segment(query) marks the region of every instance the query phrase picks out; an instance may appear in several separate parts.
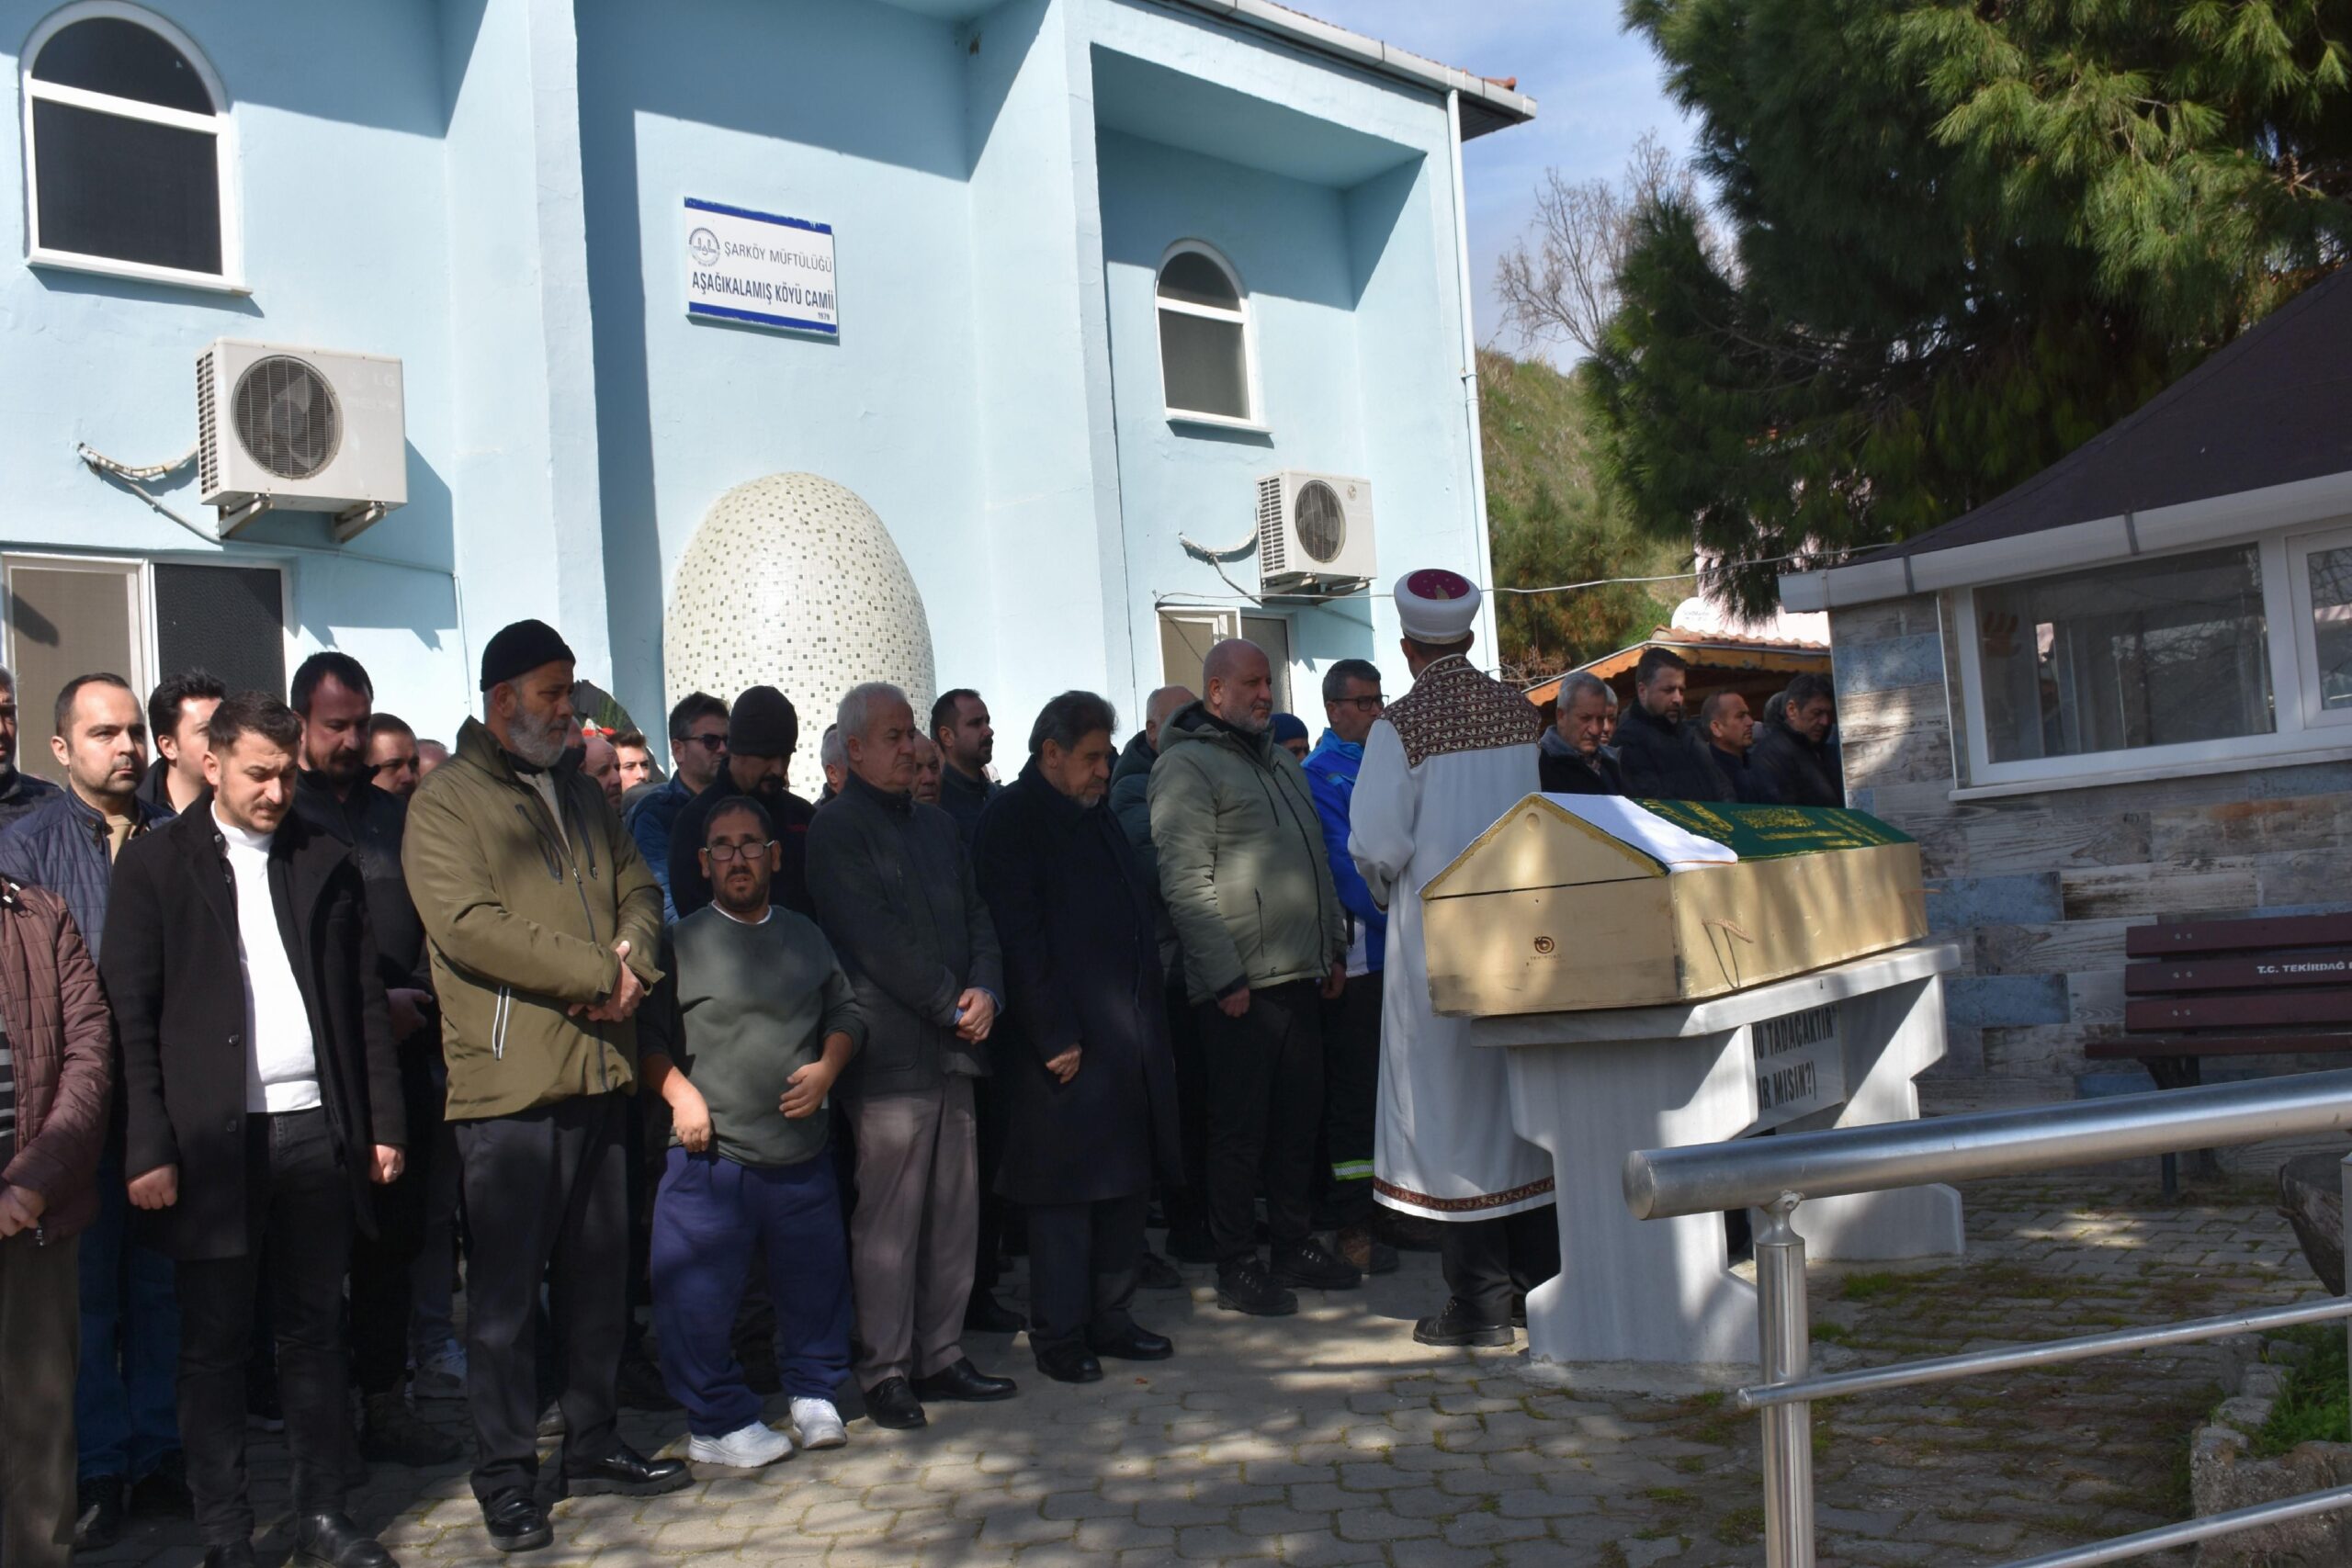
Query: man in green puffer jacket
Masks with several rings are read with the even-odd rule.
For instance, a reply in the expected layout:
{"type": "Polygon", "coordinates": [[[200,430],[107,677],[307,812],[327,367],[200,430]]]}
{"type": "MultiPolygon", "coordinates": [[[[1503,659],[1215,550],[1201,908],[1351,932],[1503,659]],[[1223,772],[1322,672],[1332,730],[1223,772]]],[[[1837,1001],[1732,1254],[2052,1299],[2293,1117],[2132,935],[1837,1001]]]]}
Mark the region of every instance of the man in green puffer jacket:
{"type": "Polygon", "coordinates": [[[1208,1225],[1218,1265],[1220,1306],[1263,1316],[1295,1313],[1297,1300],[1284,1285],[1339,1290],[1361,1284],[1361,1273],[1312,1238],[1309,1230],[1315,1146],[1323,1109],[1321,1000],[1340,994],[1348,937],[1309,785],[1297,761],[1267,737],[1272,708],[1271,664],[1254,644],[1232,638],[1213,647],[1204,665],[1203,698],[1179,710],[1163,726],[1147,791],[1161,892],[1182,949],[1187,992],[1198,1014],[1206,1084],[1208,1225]],[[1262,1169],[1272,1254],[1271,1271],[1256,1251],[1254,1201],[1262,1169]]]}
{"type": "Polygon", "coordinates": [[[473,1262],[468,1277],[469,1394],[478,1449],[472,1484],[494,1547],[531,1551],[551,1540],[543,1493],[649,1495],[679,1489],[692,1479],[678,1460],[649,1461],[624,1445],[615,1427],[617,1376],[626,1327],[628,1244],[624,1126],[636,1080],[635,1009],[659,975],[662,893],[598,784],[580,773],[571,652],[550,626],[526,620],[500,630],[482,654],[483,719],[466,722],[450,762],[431,773],[411,799],[401,857],[407,886],[428,938],[448,1076],[447,1116],[458,1141],[473,1262]],[[553,1319],[562,1329],[564,1441],[560,1487],[537,1488],[535,1308],[552,1259],[553,1319]]]}

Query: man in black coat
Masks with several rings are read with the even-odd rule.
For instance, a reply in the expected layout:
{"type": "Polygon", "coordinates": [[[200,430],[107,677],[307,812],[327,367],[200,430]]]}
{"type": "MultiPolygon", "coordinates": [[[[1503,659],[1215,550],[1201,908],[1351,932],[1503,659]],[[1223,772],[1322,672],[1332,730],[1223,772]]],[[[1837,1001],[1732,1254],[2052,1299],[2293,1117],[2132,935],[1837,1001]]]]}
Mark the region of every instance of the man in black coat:
{"type": "MultiPolygon", "coordinates": [[[[307,658],[292,675],[288,702],[304,727],[292,811],[309,826],[345,845],[361,872],[389,1015],[399,1052],[408,1157],[403,1177],[374,1197],[375,1231],[355,1240],[348,1295],[352,1371],[361,1400],[360,1447],[365,1459],[420,1467],[453,1462],[464,1452],[457,1441],[415,1416],[404,1396],[413,1265],[426,1243],[429,1189],[435,1184],[437,1161],[455,1158],[442,1114],[446,1090],[423,927],[407,889],[401,863],[406,803],[375,785],[368,764],[373,719],[373,684],[366,669],[348,654],[328,649],[307,658]]],[[[443,1190],[454,1212],[454,1182],[443,1190]]]]}
{"type": "Polygon", "coordinates": [[[1794,806],[1836,807],[1844,805],[1840,765],[1827,739],[1836,718],[1834,689],[1828,678],[1806,672],[1792,680],[1781,701],[1770,707],[1758,730],[1751,761],[1770,782],[1781,802],[1794,806]]]}
{"type": "Polygon", "coordinates": [[[1651,647],[1641,655],[1635,672],[1636,701],[1624,710],[1616,738],[1626,794],[1636,798],[1691,801],[1730,800],[1731,789],[1708,762],[1699,743],[1689,734],[1683,722],[1688,664],[1680,656],[1663,647],[1651,647]]]}
{"type": "Polygon", "coordinates": [[[1756,763],[1753,753],[1758,733],[1756,722],[1742,694],[1726,690],[1713,693],[1702,704],[1696,729],[1703,739],[1707,761],[1737,803],[1750,805],[1776,805],[1781,803],[1773,784],[1756,763]]]}
{"type": "Polygon", "coordinates": [[[1147,1197],[1154,1175],[1178,1169],[1173,1062],[1166,1034],[1154,898],[1140,859],[1106,805],[1115,718],[1109,703],[1091,693],[1068,692],[1046,704],[1032,729],[1029,764],[981,815],[974,843],[975,876],[1003,948],[1008,1007],[994,1051],[1010,1126],[998,1190],[1027,1209],[1032,1289],[1029,1337],[1039,1371],[1062,1382],[1089,1382],[1102,1377],[1098,1356],[1156,1361],[1173,1353],[1170,1340],[1138,1326],[1128,1313],[1144,1251],[1147,1197]]]}
{"type": "Polygon", "coordinates": [[[1604,682],[1589,672],[1577,671],[1566,675],[1556,694],[1555,723],[1538,740],[1541,789],[1549,794],[1623,795],[1627,793],[1622,770],[1603,745],[1615,696],[1604,682]]]}
{"type": "Polygon", "coordinates": [[[748,795],[759,802],[775,825],[779,863],[772,885],[774,902],[797,913],[813,916],[806,869],[808,830],[817,807],[786,789],[791,760],[797,749],[797,717],[792,702],[775,686],[753,686],[741,694],[729,714],[726,755],[711,784],[681,808],[672,822],[668,865],[669,886],[676,919],[682,919],[712,902],[711,882],[699,864],[709,812],[720,800],[748,795]]]}
{"type": "Polygon", "coordinates": [[[166,827],[127,844],[115,867],[100,972],[114,1010],[122,1057],[130,1196],[159,1248],[175,1260],[182,1319],[178,1418],[208,1568],[252,1564],[254,1516],[245,1471],[245,1387],[257,1290],[268,1273],[281,1401],[292,1454],[297,1558],[338,1568],[388,1568],[393,1558],[345,1514],[350,1432],[341,1325],[342,1287],[355,1229],[371,1224],[368,1188],[401,1175],[405,1140],[399,1070],[361,874],[344,845],[291,813],[301,721],[277,698],[251,692],[223,701],[208,725],[209,798],[166,827]]]}

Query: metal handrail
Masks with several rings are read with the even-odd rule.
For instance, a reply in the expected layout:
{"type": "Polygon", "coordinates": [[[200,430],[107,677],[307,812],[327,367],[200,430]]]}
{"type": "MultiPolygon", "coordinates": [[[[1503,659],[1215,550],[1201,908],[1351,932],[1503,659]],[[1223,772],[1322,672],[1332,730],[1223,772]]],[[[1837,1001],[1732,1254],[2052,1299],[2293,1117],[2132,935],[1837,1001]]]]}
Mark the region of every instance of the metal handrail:
{"type": "Polygon", "coordinates": [[[1763,1206],[1786,1190],[1813,1199],[2043,1170],[2352,1129],[2352,1068],[2190,1089],[2145,1092],[2083,1101],[1628,1154],[1623,1179],[1626,1201],[1636,1218],[1652,1219],[1763,1206]]]}
{"type": "MultiPolygon", "coordinates": [[[[1656,1219],[1745,1207],[1764,1211],[1755,1237],[1761,1383],[1738,1391],[1736,1404],[1761,1414],[1767,1568],[1813,1568],[1815,1551],[1811,1408],[1814,1400],[2234,1335],[2289,1324],[2352,1318],[2352,1294],[2170,1325],[1908,1362],[1812,1379],[1804,1242],[1792,1222],[1805,1198],[1841,1196],[1951,1180],[2015,1174],[2352,1128],[2352,1071],[2334,1071],[2061,1105],[1634,1153],[1625,1162],[1625,1201],[1637,1219],[1656,1219]]],[[[2229,1533],[2352,1506],[2352,1487],[2339,1487],[2036,1556],[2007,1568],[2090,1568],[2229,1533]]],[[[2352,1156],[2342,1164],[2347,1255],[2352,1255],[2352,1156]]]]}

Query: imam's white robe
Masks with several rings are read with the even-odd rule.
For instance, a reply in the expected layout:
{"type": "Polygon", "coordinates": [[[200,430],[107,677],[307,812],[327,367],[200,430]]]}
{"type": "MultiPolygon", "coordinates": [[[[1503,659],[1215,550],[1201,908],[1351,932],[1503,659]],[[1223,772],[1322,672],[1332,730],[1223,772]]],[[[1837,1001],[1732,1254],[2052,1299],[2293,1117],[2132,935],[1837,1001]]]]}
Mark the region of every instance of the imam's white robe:
{"type": "Polygon", "coordinates": [[[1374,897],[1388,910],[1374,1177],[1375,1198],[1388,1207],[1445,1222],[1497,1218],[1553,1201],[1551,1156],[1519,1136],[1511,1124],[1506,1050],[1470,1043],[1470,1020],[1436,1015],[1431,1007],[1423,947],[1420,888],[1521,798],[1540,789],[1537,742],[1542,719],[1531,704],[1455,657],[1427,666],[1413,688],[1370,732],[1350,809],[1350,850],[1374,897]]]}

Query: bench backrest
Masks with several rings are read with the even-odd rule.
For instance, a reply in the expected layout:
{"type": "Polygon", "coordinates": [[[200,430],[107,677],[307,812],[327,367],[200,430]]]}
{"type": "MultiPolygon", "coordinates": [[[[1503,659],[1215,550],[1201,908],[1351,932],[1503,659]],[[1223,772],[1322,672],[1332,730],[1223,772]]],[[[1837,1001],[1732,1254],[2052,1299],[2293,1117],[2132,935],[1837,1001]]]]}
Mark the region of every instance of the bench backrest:
{"type": "Polygon", "coordinates": [[[2125,1027],[2128,1032],[2193,1035],[2203,1032],[2352,1029],[2352,915],[2319,915],[2170,922],[2134,928],[2126,932],[2127,956],[2145,960],[2125,969],[2125,1027]]]}

